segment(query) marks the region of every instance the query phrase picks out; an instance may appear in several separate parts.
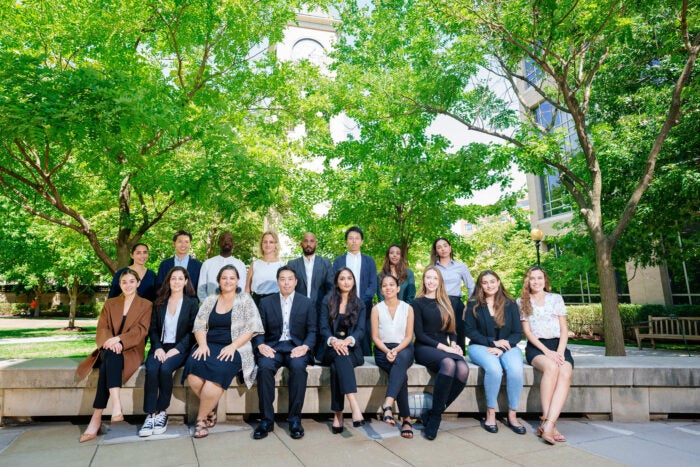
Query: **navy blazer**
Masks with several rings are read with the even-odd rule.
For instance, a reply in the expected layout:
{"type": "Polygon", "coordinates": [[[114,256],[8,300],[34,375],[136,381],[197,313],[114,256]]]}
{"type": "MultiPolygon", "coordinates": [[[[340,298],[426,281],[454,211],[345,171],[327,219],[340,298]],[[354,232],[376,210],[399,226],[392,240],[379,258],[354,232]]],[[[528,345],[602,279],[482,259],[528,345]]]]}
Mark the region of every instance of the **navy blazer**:
{"type": "MultiPolygon", "coordinates": [[[[290,315],[289,329],[291,340],[295,346],[307,345],[309,349],[308,355],[312,357],[316,339],[317,328],[316,319],[316,313],[311,300],[302,294],[294,293],[290,315]]],[[[279,292],[265,297],[260,301],[259,312],[265,333],[254,336],[252,340],[252,345],[256,352],[259,345],[264,343],[275,349],[279,344],[283,329],[283,319],[279,292]]]]}
{"type": "MultiPolygon", "coordinates": [[[[331,323],[329,323],[329,313],[328,300],[324,299],[321,310],[318,352],[316,357],[319,361],[323,361],[323,358],[326,352],[336,352],[333,348],[327,345],[330,337],[335,337],[335,332],[339,326],[340,319],[336,319],[331,328],[331,323]]],[[[361,342],[365,335],[366,331],[366,315],[364,303],[360,303],[357,320],[356,324],[348,330],[348,335],[353,337],[355,341],[355,345],[351,347],[350,353],[356,365],[361,365],[364,361],[361,342]]]]}
{"type": "MultiPolygon", "coordinates": [[[[195,291],[197,290],[200,272],[202,263],[190,255],[187,266],[187,270],[189,275],[189,280],[195,291]]],[[[159,290],[164,281],[168,273],[174,266],[174,256],[162,261],[159,266],[155,283],[156,291],[159,290]]]]}
{"type": "Polygon", "coordinates": [[[495,320],[491,317],[487,306],[481,306],[476,308],[476,318],[474,315],[475,301],[470,300],[467,304],[464,327],[466,336],[470,339],[470,344],[476,344],[489,347],[495,347],[494,340],[507,339],[513,349],[522,339],[522,328],[519,309],[517,305],[514,301],[508,300],[505,305],[504,310],[504,326],[500,328],[496,328],[495,320]]]}
{"type": "MultiPolygon", "coordinates": [[[[317,314],[320,314],[321,306],[323,299],[333,286],[334,270],[329,260],[316,255],[313,268],[311,290],[311,296],[309,297],[314,304],[317,314]]],[[[296,292],[306,296],[308,279],[306,275],[306,270],[303,256],[287,262],[287,266],[295,272],[297,280],[296,292]]]]}
{"type": "MultiPolygon", "coordinates": [[[[183,301],[181,307],[176,330],[176,343],[175,348],[182,354],[188,354],[190,349],[194,343],[192,329],[199,308],[198,301],[196,297],[183,296],[183,301]]],[[[158,349],[163,347],[161,340],[163,332],[165,317],[167,310],[167,302],[158,307],[154,303],[149,332],[149,336],[151,344],[149,354],[154,353],[158,349]]]]}
{"type": "MultiPolygon", "coordinates": [[[[361,269],[360,273],[361,277],[355,279],[359,282],[357,286],[360,291],[360,298],[365,304],[367,306],[371,305],[373,298],[377,291],[377,269],[376,264],[373,258],[365,254],[361,254],[361,269]]],[[[336,272],[346,266],[346,254],[343,254],[335,259],[333,263],[334,271],[336,272]]]]}

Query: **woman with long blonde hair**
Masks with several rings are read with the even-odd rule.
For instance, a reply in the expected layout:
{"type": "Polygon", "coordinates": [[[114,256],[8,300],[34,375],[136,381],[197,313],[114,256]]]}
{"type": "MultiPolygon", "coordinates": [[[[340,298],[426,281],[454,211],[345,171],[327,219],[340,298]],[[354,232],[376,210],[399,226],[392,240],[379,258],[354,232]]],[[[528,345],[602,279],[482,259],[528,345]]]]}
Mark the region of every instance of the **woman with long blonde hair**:
{"type": "Polygon", "coordinates": [[[568,337],[567,314],[563,299],[560,294],[550,293],[551,287],[545,271],[540,266],[534,266],[528,269],[524,278],[521,296],[518,300],[520,308],[523,331],[528,341],[526,348],[526,359],[528,363],[541,372],[540,395],[543,413],[542,423],[536,432],[546,443],[565,442],[566,438],[556,429],[556,422],[567,399],[570,386],[574,362],[567,345],[568,337]]]}
{"type": "Polygon", "coordinates": [[[429,266],[425,271],[418,295],[412,305],[414,309],[415,357],[416,362],[425,366],[433,373],[437,373],[433,387],[433,405],[424,424],[424,436],[431,441],[436,438],[443,412],[460,394],[465,386],[469,370],[460,347],[456,342],[456,319],[440,270],[434,266],[429,266]]]}

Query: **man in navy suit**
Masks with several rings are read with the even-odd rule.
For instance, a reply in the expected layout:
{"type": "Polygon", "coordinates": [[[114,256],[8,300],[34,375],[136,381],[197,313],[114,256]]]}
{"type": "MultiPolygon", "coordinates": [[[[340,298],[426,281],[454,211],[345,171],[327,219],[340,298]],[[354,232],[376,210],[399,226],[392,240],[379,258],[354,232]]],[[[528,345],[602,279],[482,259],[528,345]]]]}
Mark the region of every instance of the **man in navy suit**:
{"type": "MultiPolygon", "coordinates": [[[[362,230],[357,226],[352,226],[345,233],[345,239],[348,250],[346,254],[337,257],[332,264],[336,272],[345,267],[349,268],[353,273],[357,282],[357,286],[358,296],[364,304],[367,318],[366,327],[367,331],[371,329],[369,317],[371,313],[373,298],[377,290],[377,269],[376,264],[373,258],[367,255],[361,254],[360,250],[363,243],[364,236],[362,230]]],[[[370,344],[371,332],[366,332],[361,344],[364,356],[371,356],[371,348],[370,344]]]]}
{"type": "Polygon", "coordinates": [[[313,302],[302,294],[295,293],[297,279],[294,270],[285,265],[277,270],[277,279],[280,292],[261,299],[259,310],[265,333],[254,337],[252,342],[257,358],[258,369],[257,376],[257,386],[261,419],[254,432],[254,439],[263,439],[274,429],[274,421],[275,375],[280,367],[285,366],[289,369],[288,388],[288,418],[291,438],[300,439],[305,435],[301,422],[301,413],[305,396],[307,380],[307,364],[313,364],[312,350],[316,342],[317,320],[313,302]]]}
{"type": "Polygon", "coordinates": [[[333,286],[333,279],[334,273],[333,268],[329,260],[315,254],[318,244],[316,236],[310,232],[306,232],[302,239],[301,244],[303,255],[288,262],[287,266],[295,272],[298,281],[296,288],[297,292],[311,299],[315,306],[316,313],[320,316],[321,303],[326,294],[330,291],[333,286]]]}
{"type": "Polygon", "coordinates": [[[180,230],[173,235],[173,242],[175,250],[175,255],[162,261],[159,266],[155,283],[156,291],[160,289],[169,271],[175,266],[182,266],[188,271],[190,282],[196,291],[202,263],[196,259],[189,255],[192,237],[188,231],[180,230]]]}

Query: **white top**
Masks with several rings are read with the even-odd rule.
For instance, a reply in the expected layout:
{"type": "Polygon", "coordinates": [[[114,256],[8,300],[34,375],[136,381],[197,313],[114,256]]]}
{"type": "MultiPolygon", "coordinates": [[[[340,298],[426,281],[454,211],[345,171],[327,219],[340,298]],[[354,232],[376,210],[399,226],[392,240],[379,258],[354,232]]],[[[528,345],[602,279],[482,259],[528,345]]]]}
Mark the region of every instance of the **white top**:
{"type": "Polygon", "coordinates": [[[225,258],[220,255],[207,259],[202,265],[197,290],[197,294],[200,302],[204,302],[207,297],[216,293],[218,287],[217,276],[221,268],[226,265],[230,264],[237,268],[239,276],[238,286],[243,290],[245,286],[247,273],[245,265],[242,261],[232,256],[225,258]]]}
{"type": "MultiPolygon", "coordinates": [[[[567,314],[564,302],[561,295],[553,293],[546,293],[543,306],[537,306],[531,298],[532,314],[528,317],[521,314],[521,321],[525,321],[529,322],[532,333],[539,339],[545,339],[558,338],[561,336],[560,331],[559,316],[566,316],[567,314]]],[[[521,303],[521,298],[516,299],[519,307],[521,303]]]]}
{"type": "Polygon", "coordinates": [[[305,268],[306,278],[307,292],[306,296],[310,298],[312,290],[312,281],[313,271],[315,260],[316,255],[314,253],[310,258],[304,255],[303,260],[305,268]]]}
{"type": "Polygon", "coordinates": [[[164,343],[175,344],[176,342],[176,337],[177,325],[179,318],[183,301],[182,297],[178,302],[175,314],[171,315],[167,309],[167,303],[166,306],[166,310],[163,328],[163,334],[161,339],[161,343],[166,344],[164,343]]]}
{"type": "Polygon", "coordinates": [[[279,294],[282,313],[283,320],[282,333],[280,339],[282,341],[291,340],[290,329],[290,317],[294,296],[294,291],[288,297],[284,298],[281,293],[279,294]]]}
{"type": "Polygon", "coordinates": [[[386,304],[384,300],[376,305],[378,309],[379,325],[379,336],[382,342],[387,343],[394,343],[398,344],[402,342],[406,334],[406,329],[409,306],[405,301],[399,301],[393,320],[386,304]]]}
{"type": "Polygon", "coordinates": [[[251,292],[261,295],[267,294],[278,293],[279,289],[277,282],[276,275],[279,268],[283,265],[282,261],[270,262],[266,262],[263,260],[255,260],[253,263],[253,275],[251,283],[251,292]]]}
{"type": "Polygon", "coordinates": [[[359,284],[360,280],[361,269],[362,259],[361,253],[354,254],[347,251],[346,258],[346,266],[352,271],[355,278],[357,295],[361,298],[361,288],[359,284]]]}

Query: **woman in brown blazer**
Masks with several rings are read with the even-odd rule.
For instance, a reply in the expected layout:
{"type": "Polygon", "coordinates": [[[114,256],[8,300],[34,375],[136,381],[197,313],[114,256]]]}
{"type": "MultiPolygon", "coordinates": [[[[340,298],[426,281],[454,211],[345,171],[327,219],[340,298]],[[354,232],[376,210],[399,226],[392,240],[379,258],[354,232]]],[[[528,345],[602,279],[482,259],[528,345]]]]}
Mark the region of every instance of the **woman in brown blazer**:
{"type": "Polygon", "coordinates": [[[106,301],[97,323],[96,342],[98,349],[85,361],[88,362],[99,353],[99,375],[95,399],[93,404],[94,412],[85,432],[80,436],[80,442],[92,440],[100,433],[103,412],[111,396],[113,406],[111,422],[123,421],[120,397],[120,389],[123,382],[129,379],[143,362],[146,339],[151,319],[152,305],[150,301],[137,296],[136,291],[140,282],[139,274],[128,268],[119,276],[119,284],[122,291],[121,295],[106,301]]]}

